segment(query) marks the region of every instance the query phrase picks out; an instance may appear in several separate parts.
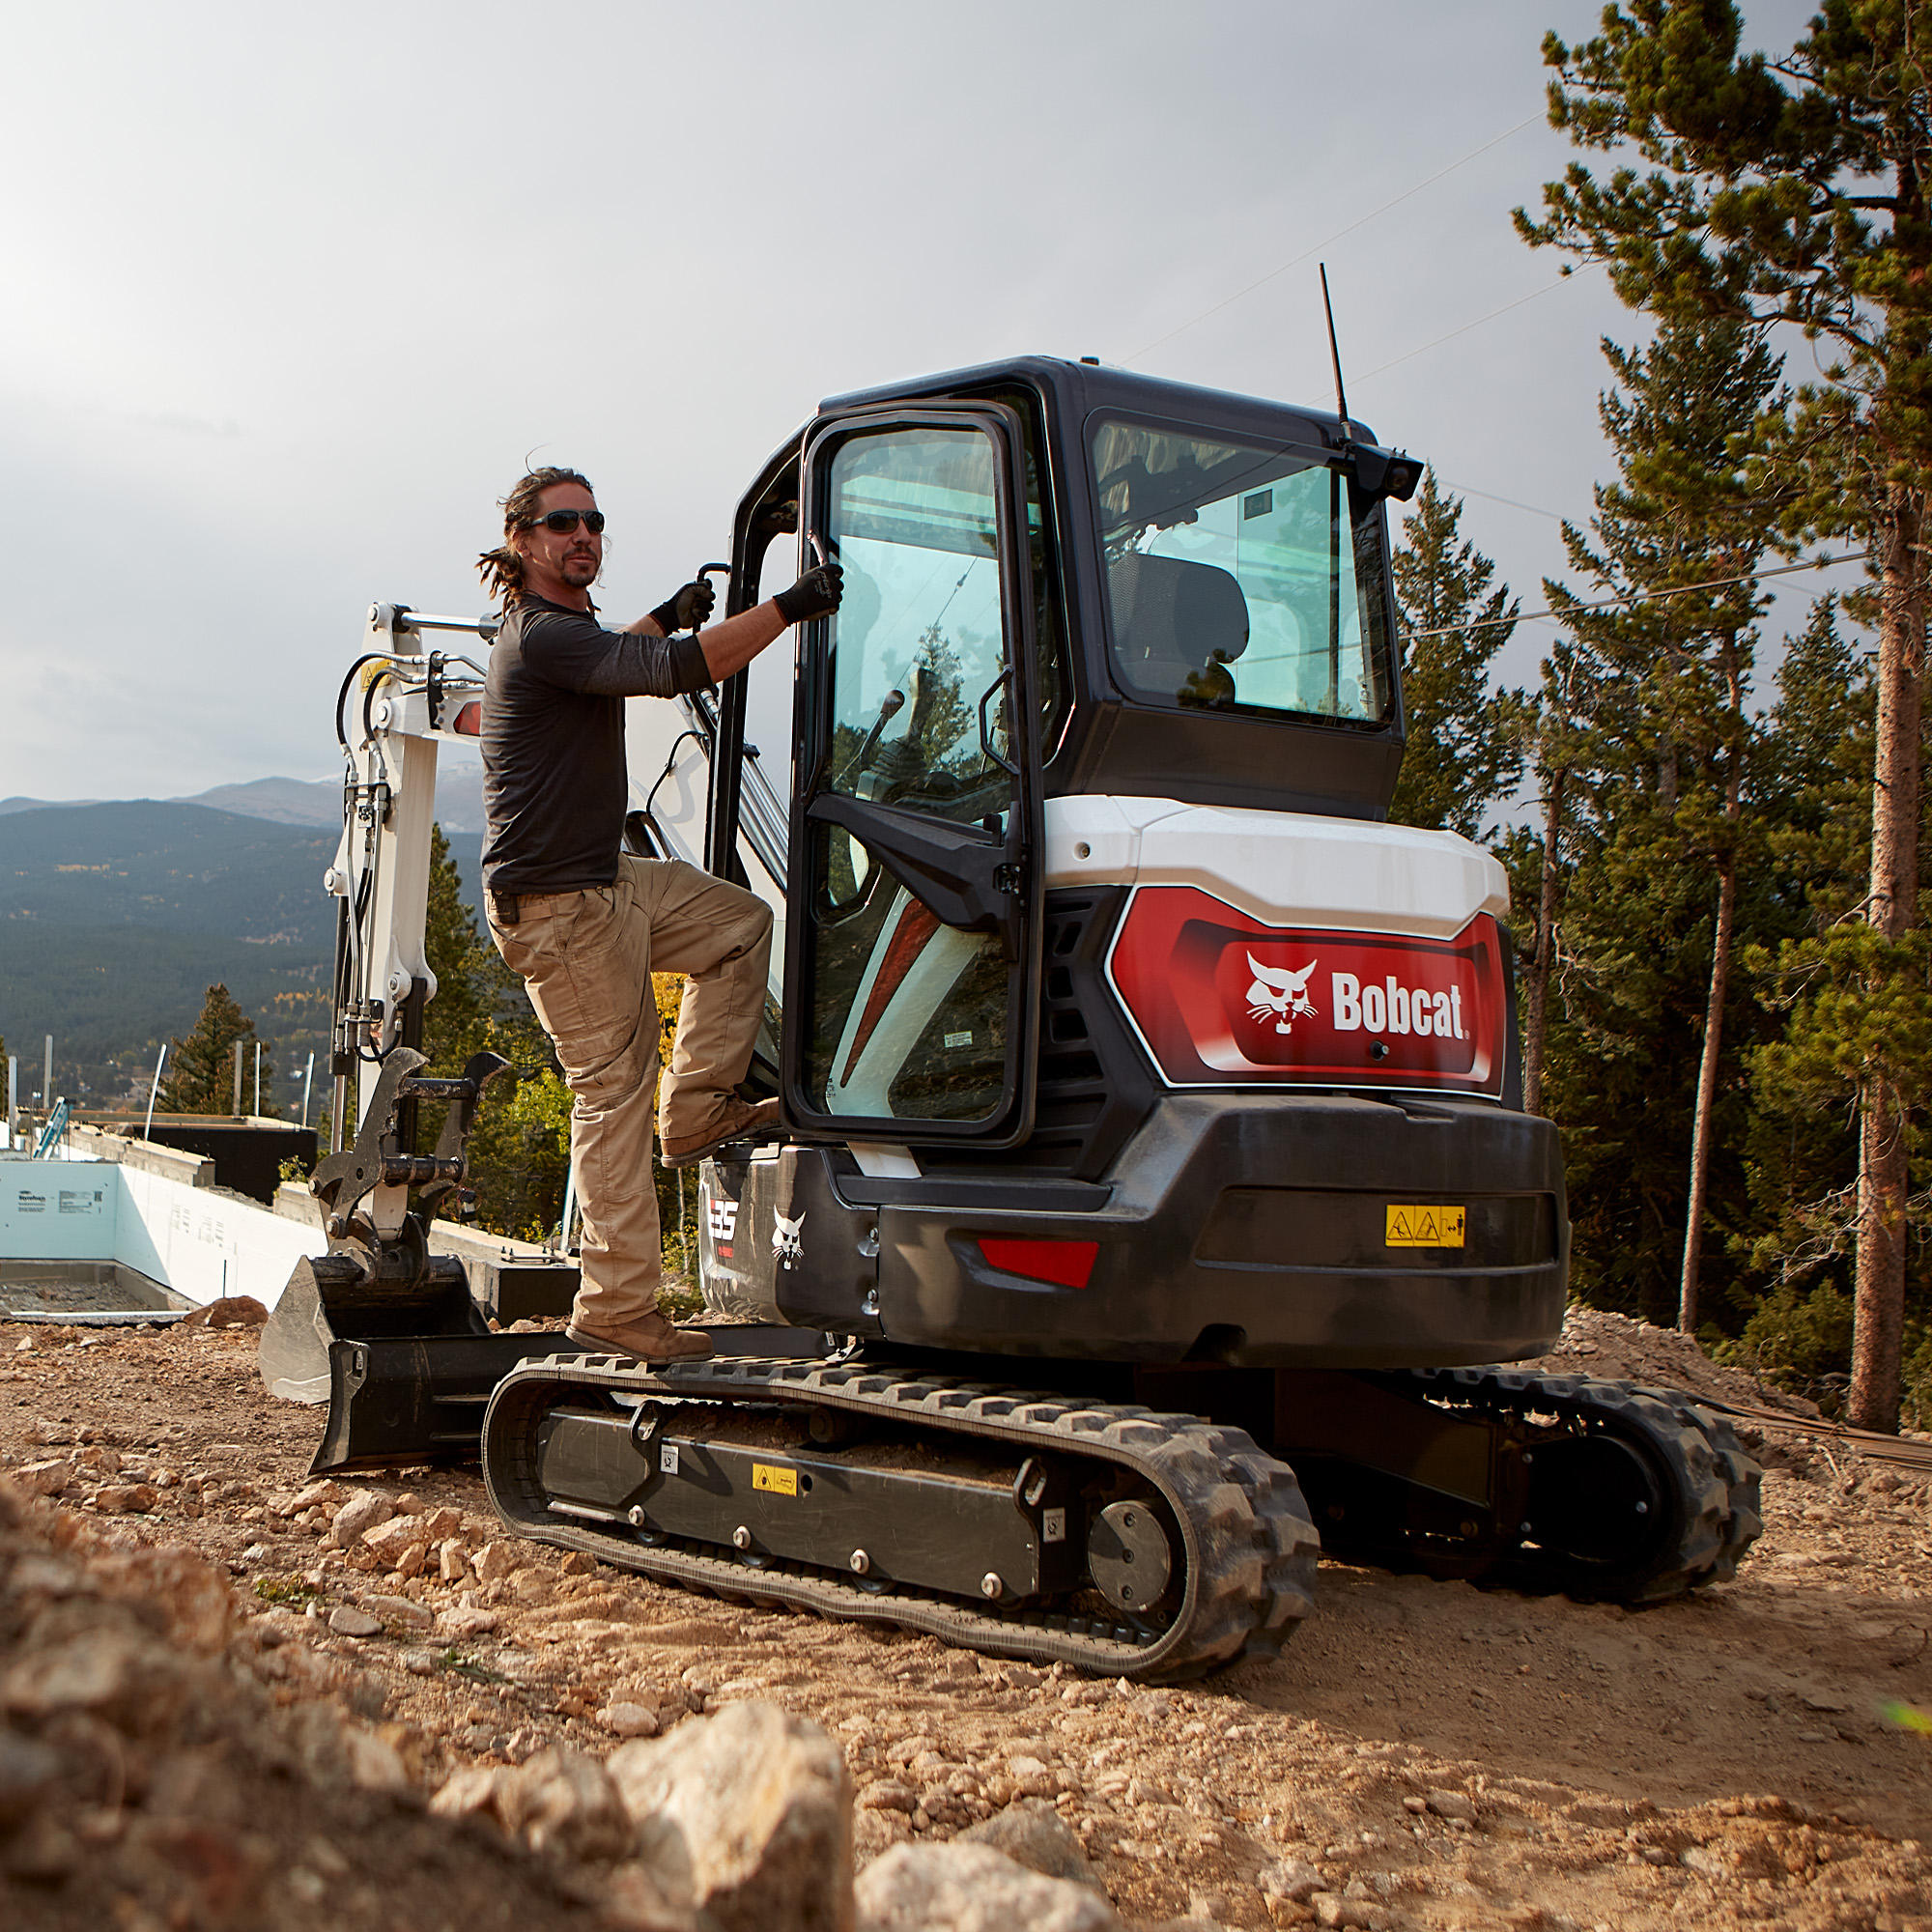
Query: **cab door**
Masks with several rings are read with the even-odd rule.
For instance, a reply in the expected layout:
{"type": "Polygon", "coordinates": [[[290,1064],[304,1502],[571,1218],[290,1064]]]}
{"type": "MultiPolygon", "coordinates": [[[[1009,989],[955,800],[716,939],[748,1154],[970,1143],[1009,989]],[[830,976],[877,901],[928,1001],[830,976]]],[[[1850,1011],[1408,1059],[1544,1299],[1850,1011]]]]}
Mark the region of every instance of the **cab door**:
{"type": "Polygon", "coordinates": [[[844,568],[844,601],[835,616],[808,625],[801,645],[794,716],[796,789],[790,830],[782,1070],[788,1123],[803,1133],[903,1143],[1018,1144],[1031,1132],[1036,1081],[1041,909],[1041,812],[1033,639],[1034,612],[1018,416],[996,404],[862,412],[816,424],[802,455],[799,526],[844,568]]]}

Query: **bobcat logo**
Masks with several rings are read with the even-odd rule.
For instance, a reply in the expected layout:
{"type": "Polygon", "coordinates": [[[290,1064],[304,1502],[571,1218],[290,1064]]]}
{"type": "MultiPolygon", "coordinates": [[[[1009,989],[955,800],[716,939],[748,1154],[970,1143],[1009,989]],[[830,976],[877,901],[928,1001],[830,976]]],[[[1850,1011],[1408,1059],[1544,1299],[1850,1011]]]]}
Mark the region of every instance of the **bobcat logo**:
{"type": "Polygon", "coordinates": [[[782,1268],[791,1269],[803,1260],[800,1233],[805,1216],[803,1212],[793,1220],[775,1211],[775,1224],[772,1247],[773,1258],[782,1268]]]}
{"type": "Polygon", "coordinates": [[[1255,978],[1247,992],[1249,1017],[1260,1023],[1273,1017],[1277,1034],[1290,1035],[1294,1017],[1315,1017],[1317,1009],[1306,994],[1306,986],[1318,961],[1312,961],[1298,972],[1267,969],[1249,952],[1247,959],[1255,978]]]}

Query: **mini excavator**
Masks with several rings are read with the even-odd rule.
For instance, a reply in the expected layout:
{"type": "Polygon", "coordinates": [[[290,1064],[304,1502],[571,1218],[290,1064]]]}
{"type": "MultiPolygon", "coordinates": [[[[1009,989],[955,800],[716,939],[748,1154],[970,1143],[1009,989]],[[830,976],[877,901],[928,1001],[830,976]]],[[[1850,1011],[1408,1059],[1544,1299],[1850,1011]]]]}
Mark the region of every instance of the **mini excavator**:
{"type": "Polygon", "coordinates": [[[491,1499],[513,1531],[704,1593],[919,1630],[985,1652],[1141,1679],[1185,1677],[1279,1645],[1310,1606],[1317,1556],[1644,1605],[1729,1577],[1758,1531],[1758,1475],[1724,1420],[1676,1392],[1509,1368],[1550,1348],[1565,1313],[1569,1229],[1557,1130],[1522,1108],[1504,870],[1460,836],[1385,823],[1406,736],[1385,503],[1414,491],[1421,466],[1348,418],[1074,362],[1029,356],[832,399],[764,465],[734,519],[728,611],[817,542],[844,567],[844,604],[797,638],[786,781],[774,785],[748,736],[749,677],[680,701],[632,700],[630,849],[694,861],[762,892],[779,917],[772,1011],[750,1089],[782,1096],[782,1131],[723,1151],[700,1169],[700,1281],[715,1357],[662,1366],[555,1351],[555,1334],[494,1333],[463,1263],[429,1250],[428,1213],[465,1198],[463,1142],[493,1063],[441,1082],[422,1076],[423,920],[437,743],[475,731],[481,674],[425,639],[493,626],[380,605],[337,711],[348,757],[335,985],[336,1146],[313,1179],[330,1248],[298,1268],[263,1340],[263,1376],[278,1393],[329,1404],[318,1469],[479,1453],[491,1499]],[[448,1106],[437,1151],[415,1152],[415,1108],[448,1106]]]}

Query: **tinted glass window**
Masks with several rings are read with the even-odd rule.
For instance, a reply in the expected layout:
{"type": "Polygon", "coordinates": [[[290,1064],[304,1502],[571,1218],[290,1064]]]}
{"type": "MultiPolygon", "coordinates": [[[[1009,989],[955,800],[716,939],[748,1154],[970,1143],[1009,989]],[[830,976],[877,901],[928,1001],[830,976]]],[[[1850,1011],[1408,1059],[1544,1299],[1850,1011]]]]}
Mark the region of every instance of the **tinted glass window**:
{"type": "MultiPolygon", "coordinates": [[[[829,462],[825,530],[845,569],[844,601],[830,624],[828,754],[814,789],[970,829],[989,846],[1000,842],[1016,804],[1013,778],[987,750],[1010,757],[1003,676],[1008,663],[1002,600],[994,445],[980,430],[902,426],[843,440],[829,462]]],[[[810,833],[807,986],[810,1019],[802,1068],[810,1103],[826,1114],[955,1124],[991,1119],[1006,1110],[1013,1086],[1010,1013],[1015,972],[998,936],[950,927],[883,864],[863,834],[822,823],[810,833]]]]}
{"type": "Polygon", "coordinates": [[[1002,674],[1005,661],[992,444],[980,432],[933,429],[854,437],[838,450],[831,468],[830,531],[845,573],[844,598],[833,623],[833,758],[827,777],[833,790],[976,821],[1004,808],[1008,784],[980,744],[980,700],[1002,674]]]}
{"type": "Polygon", "coordinates": [[[1093,436],[1114,668],[1134,696],[1157,703],[1380,723],[1391,705],[1380,505],[1355,497],[1343,474],[1301,450],[1264,447],[1121,420],[1105,420],[1093,436]]]}

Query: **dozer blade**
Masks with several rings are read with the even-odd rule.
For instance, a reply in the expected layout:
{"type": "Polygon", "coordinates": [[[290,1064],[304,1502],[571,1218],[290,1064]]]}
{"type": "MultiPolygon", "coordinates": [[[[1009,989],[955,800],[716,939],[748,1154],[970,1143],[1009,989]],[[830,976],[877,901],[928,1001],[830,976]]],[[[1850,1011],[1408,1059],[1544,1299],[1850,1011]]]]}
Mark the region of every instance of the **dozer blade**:
{"type": "MultiPolygon", "coordinates": [[[[551,1331],[494,1333],[472,1298],[463,1263],[449,1256],[430,1256],[412,1280],[378,1262],[376,1277],[354,1254],[330,1254],[298,1262],[260,1339],[257,1367],[269,1391],[279,1398],[327,1406],[322,1437],[310,1467],[310,1474],[410,1463],[475,1460],[486,1407],[497,1385],[525,1359],[554,1354],[562,1338],[551,1331]]],[[[771,1355],[823,1354],[828,1344],[822,1334],[781,1326],[747,1324],[709,1329],[721,1352],[771,1355]]]]}

